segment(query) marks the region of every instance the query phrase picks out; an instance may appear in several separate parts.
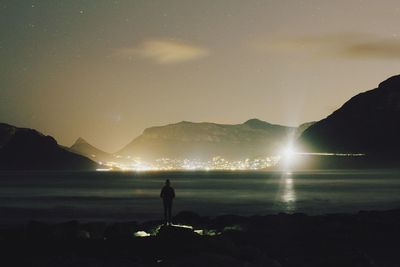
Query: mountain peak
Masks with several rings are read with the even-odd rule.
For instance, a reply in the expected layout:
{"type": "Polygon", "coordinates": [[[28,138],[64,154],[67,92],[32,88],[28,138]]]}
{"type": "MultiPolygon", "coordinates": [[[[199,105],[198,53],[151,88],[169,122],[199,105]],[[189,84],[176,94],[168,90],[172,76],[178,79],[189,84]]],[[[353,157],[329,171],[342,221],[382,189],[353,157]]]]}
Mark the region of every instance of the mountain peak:
{"type": "Polygon", "coordinates": [[[378,85],[379,87],[359,94],[353,97],[340,108],[326,118],[316,123],[307,129],[301,136],[301,141],[313,152],[350,153],[378,154],[391,155],[391,157],[398,157],[397,152],[400,148],[400,141],[398,137],[400,133],[400,75],[389,78],[378,85]]]}
{"type": "Polygon", "coordinates": [[[73,145],[84,144],[88,144],[88,142],[84,139],[81,137],[79,137],[74,143],[73,145]]]}
{"type": "Polygon", "coordinates": [[[22,128],[0,123],[0,169],[15,170],[34,170],[61,169],[65,170],[72,169],[94,169],[97,165],[92,161],[88,159],[69,152],[64,148],[58,145],[56,140],[50,136],[46,136],[36,130],[27,128],[22,128]]]}
{"type": "Polygon", "coordinates": [[[271,124],[267,122],[260,120],[256,118],[252,118],[254,119],[250,119],[243,123],[245,125],[247,125],[254,128],[262,128],[268,126],[272,125],[271,124]]]}
{"type": "Polygon", "coordinates": [[[388,88],[393,89],[395,88],[400,90],[400,75],[397,75],[393,76],[384,81],[379,84],[379,88],[388,88]]]}
{"type": "Polygon", "coordinates": [[[95,158],[96,161],[108,161],[112,158],[110,154],[99,149],[95,147],[89,143],[84,139],[80,136],[75,142],[69,149],[71,151],[75,153],[86,157],[91,159],[95,158]]]}
{"type": "MultiPolygon", "coordinates": [[[[175,124],[178,125],[186,125],[197,124],[195,122],[187,121],[181,121],[175,124]]],[[[173,123],[172,125],[174,125],[173,123]]]]}

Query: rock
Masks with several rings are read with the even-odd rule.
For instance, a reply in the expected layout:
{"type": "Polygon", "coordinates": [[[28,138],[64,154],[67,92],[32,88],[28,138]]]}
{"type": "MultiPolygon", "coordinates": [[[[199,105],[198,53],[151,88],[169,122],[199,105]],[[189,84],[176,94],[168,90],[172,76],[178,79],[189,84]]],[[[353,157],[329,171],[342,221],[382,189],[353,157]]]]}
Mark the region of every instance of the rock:
{"type": "Polygon", "coordinates": [[[78,239],[83,240],[90,239],[91,237],[89,232],[84,230],[80,230],[79,232],[78,230],[77,237],[78,239]]]}
{"type": "Polygon", "coordinates": [[[201,226],[204,221],[204,218],[203,220],[201,216],[196,213],[189,211],[180,211],[173,219],[174,223],[179,224],[185,225],[189,225],[195,227],[201,226]]]}
{"type": "Polygon", "coordinates": [[[208,228],[218,230],[216,231],[222,232],[224,228],[229,227],[237,227],[237,226],[242,224],[245,220],[245,218],[241,216],[235,215],[221,215],[223,216],[219,216],[210,221],[208,225],[208,228]]]}
{"type": "Polygon", "coordinates": [[[198,237],[198,236],[194,231],[192,228],[181,227],[175,226],[162,226],[159,231],[157,236],[161,239],[167,239],[174,240],[174,242],[192,240],[198,237]]]}
{"type": "Polygon", "coordinates": [[[90,234],[90,238],[93,239],[103,239],[104,237],[105,231],[107,227],[107,224],[103,222],[97,222],[93,223],[89,223],[82,226],[82,229],[86,231],[90,234]]]}
{"type": "Polygon", "coordinates": [[[205,267],[203,266],[212,267],[224,267],[222,266],[236,267],[249,266],[229,255],[219,254],[209,252],[205,252],[191,255],[186,255],[179,259],[167,263],[165,266],[171,266],[182,267],[186,266],[197,267],[205,267]],[[167,264],[169,263],[172,265],[167,264]]]}
{"type": "Polygon", "coordinates": [[[68,240],[75,239],[78,237],[79,231],[79,225],[77,221],[70,221],[63,223],[57,224],[51,227],[51,231],[50,235],[51,239],[62,240],[68,240]]]}
{"type": "Polygon", "coordinates": [[[138,230],[138,224],[135,222],[124,222],[120,223],[115,223],[107,227],[104,234],[105,238],[110,239],[125,239],[134,237],[134,233],[138,230]]]}
{"type": "Polygon", "coordinates": [[[28,240],[47,239],[50,237],[50,226],[47,224],[41,222],[35,221],[30,221],[27,226],[26,232],[28,240]]]}

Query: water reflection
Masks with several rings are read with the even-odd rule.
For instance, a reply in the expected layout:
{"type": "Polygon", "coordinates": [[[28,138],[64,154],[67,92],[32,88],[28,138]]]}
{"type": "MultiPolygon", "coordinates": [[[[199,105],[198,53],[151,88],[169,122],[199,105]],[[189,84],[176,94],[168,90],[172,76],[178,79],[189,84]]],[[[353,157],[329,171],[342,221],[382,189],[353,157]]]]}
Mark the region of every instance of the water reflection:
{"type": "Polygon", "coordinates": [[[294,187],[294,180],[291,173],[284,173],[282,177],[282,186],[281,195],[280,193],[281,200],[284,204],[287,212],[294,212],[296,207],[295,205],[296,203],[296,193],[294,187]]]}

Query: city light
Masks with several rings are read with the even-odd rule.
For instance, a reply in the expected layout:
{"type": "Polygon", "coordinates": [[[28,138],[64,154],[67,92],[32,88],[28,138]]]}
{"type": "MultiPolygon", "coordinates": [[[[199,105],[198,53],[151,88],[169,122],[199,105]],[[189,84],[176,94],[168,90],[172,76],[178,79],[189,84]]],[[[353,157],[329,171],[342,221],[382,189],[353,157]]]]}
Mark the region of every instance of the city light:
{"type": "Polygon", "coordinates": [[[291,161],[292,161],[296,153],[292,146],[288,146],[290,147],[285,148],[282,153],[283,158],[290,162],[291,161]]]}
{"type": "Polygon", "coordinates": [[[293,144],[293,142],[289,142],[281,151],[280,155],[280,159],[283,163],[283,164],[286,168],[288,167],[296,161],[296,157],[298,154],[293,144]]]}
{"type": "Polygon", "coordinates": [[[146,161],[139,158],[135,158],[129,157],[129,160],[121,160],[122,156],[115,156],[115,161],[107,162],[103,162],[101,168],[97,169],[99,171],[109,171],[113,170],[126,171],[161,171],[184,170],[190,171],[201,170],[207,171],[218,170],[240,171],[243,170],[258,170],[267,169],[276,166],[280,160],[280,156],[275,156],[255,158],[251,159],[247,158],[240,160],[229,160],[220,156],[216,156],[209,160],[187,159],[162,158],[151,161],[146,161]]]}
{"type": "Polygon", "coordinates": [[[363,156],[366,154],[338,153],[316,153],[298,152],[291,143],[275,155],[252,158],[236,159],[234,160],[225,158],[221,156],[215,156],[208,160],[192,159],[186,158],[182,159],[170,158],[166,157],[153,160],[145,160],[138,157],[115,155],[113,161],[104,162],[98,161],[99,167],[97,171],[175,171],[183,170],[188,171],[194,171],[198,170],[207,171],[219,170],[234,171],[261,170],[270,169],[279,165],[288,171],[291,166],[305,159],[300,156],[326,156],[349,157],[356,157],[363,156]]]}

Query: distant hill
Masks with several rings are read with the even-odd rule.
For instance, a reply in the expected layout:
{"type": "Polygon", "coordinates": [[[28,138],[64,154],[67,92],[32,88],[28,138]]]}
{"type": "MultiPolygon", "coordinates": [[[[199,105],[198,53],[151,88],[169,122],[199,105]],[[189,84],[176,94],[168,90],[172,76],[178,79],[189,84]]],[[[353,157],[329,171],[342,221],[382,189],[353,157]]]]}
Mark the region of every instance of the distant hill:
{"type": "Polygon", "coordinates": [[[306,129],[307,129],[311,126],[317,122],[313,121],[311,122],[307,122],[302,124],[297,127],[296,132],[296,139],[300,137],[306,129]]]}
{"type": "Polygon", "coordinates": [[[0,169],[15,170],[91,170],[96,168],[97,164],[86,158],[68,151],[59,146],[54,138],[50,136],[46,136],[32,129],[20,128],[6,124],[0,123],[0,169]]]}
{"type": "Polygon", "coordinates": [[[369,161],[388,163],[400,158],[399,154],[400,146],[400,76],[394,76],[379,84],[378,88],[361,93],[355,96],[348,101],[340,108],[324,119],[314,124],[304,131],[299,140],[306,151],[319,152],[348,153],[362,153],[366,154],[369,161]]]}
{"type": "Polygon", "coordinates": [[[301,137],[301,141],[311,150],[320,152],[361,153],[382,153],[397,154],[400,148],[400,76],[394,76],[383,82],[375,89],[361,93],[355,96],[348,101],[340,108],[324,119],[314,124],[304,131],[301,137]]]}
{"type": "Polygon", "coordinates": [[[118,155],[125,156],[139,157],[151,160],[163,157],[185,159],[209,159],[215,156],[220,156],[230,159],[238,159],[249,158],[274,154],[286,144],[290,136],[297,135],[297,128],[272,124],[256,119],[252,119],[240,124],[233,125],[210,123],[206,122],[198,123],[183,121],[179,123],[145,129],[142,135],[138,137],[117,153],[118,155]]]}
{"type": "Polygon", "coordinates": [[[93,160],[93,161],[100,162],[106,162],[111,161],[112,157],[112,155],[97,148],[90,144],[85,140],[82,138],[78,138],[75,142],[68,150],[77,154],[84,156],[93,160]]]}

